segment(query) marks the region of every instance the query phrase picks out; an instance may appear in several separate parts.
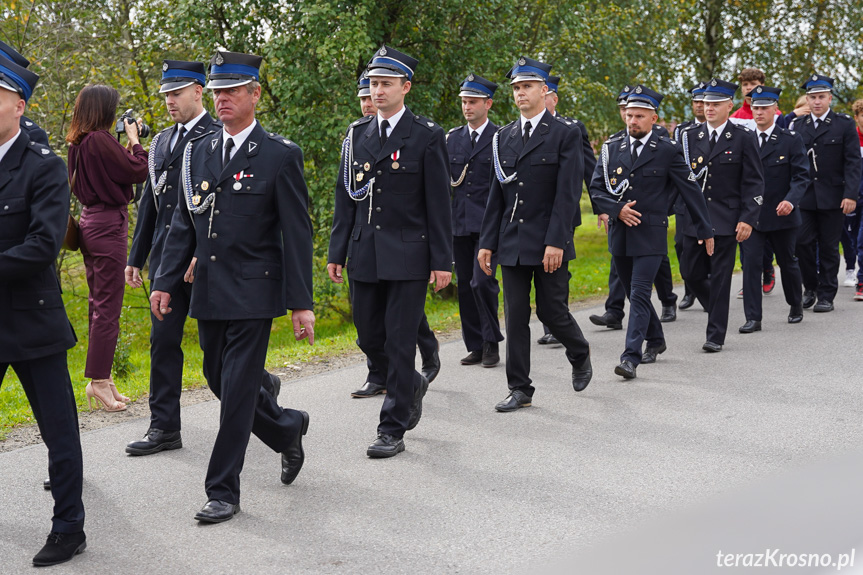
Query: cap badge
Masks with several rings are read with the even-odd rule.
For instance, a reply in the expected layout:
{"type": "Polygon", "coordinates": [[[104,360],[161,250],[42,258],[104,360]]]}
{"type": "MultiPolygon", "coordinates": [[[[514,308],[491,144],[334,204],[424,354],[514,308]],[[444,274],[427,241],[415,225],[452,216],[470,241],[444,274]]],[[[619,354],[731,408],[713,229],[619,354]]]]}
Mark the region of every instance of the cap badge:
{"type": "Polygon", "coordinates": [[[162,68],[163,72],[168,70],[169,68],[169,66],[167,62],[164,62],[162,66],[162,68]]]}
{"type": "Polygon", "coordinates": [[[817,75],[813,75],[811,79],[812,81],[816,81],[818,80],[818,76],[817,75]]]}
{"type": "Polygon", "coordinates": [[[625,92],[629,92],[631,91],[631,87],[627,85],[626,84],[623,91],[625,92]]]}
{"type": "Polygon", "coordinates": [[[636,94],[640,94],[642,93],[642,89],[641,86],[637,86],[639,87],[636,87],[635,92],[636,94]]]}
{"type": "Polygon", "coordinates": [[[385,47],[382,47],[379,52],[379,54],[383,56],[387,54],[387,51],[385,47]]]}
{"type": "Polygon", "coordinates": [[[716,79],[713,79],[710,83],[710,85],[714,87],[718,84],[716,79]]]}
{"type": "Polygon", "coordinates": [[[216,65],[221,66],[224,64],[224,59],[220,51],[216,56],[215,61],[216,65]]]}
{"type": "Polygon", "coordinates": [[[468,81],[473,82],[475,79],[474,75],[472,74],[470,74],[467,78],[468,81]]]}
{"type": "Polygon", "coordinates": [[[526,65],[526,61],[524,57],[523,57],[518,60],[518,65],[522,66],[526,65]]]}
{"type": "Polygon", "coordinates": [[[759,94],[763,92],[763,88],[760,86],[756,88],[756,93],[760,93],[759,94]]]}

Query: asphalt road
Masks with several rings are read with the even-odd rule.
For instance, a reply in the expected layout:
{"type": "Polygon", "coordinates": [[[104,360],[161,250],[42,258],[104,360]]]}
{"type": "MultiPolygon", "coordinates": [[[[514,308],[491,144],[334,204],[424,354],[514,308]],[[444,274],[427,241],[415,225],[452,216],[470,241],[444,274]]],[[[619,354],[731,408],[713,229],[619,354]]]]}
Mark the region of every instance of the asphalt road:
{"type": "MultiPolygon", "coordinates": [[[[183,408],[183,449],[138,459],[124,455],[124,445],[147,430],[146,418],[83,434],[88,547],[84,554],[50,572],[79,574],[190,573],[540,573],[548,565],[589,550],[655,518],[680,513],[828,457],[843,454],[862,444],[860,331],[863,303],[852,301],[853,289],[840,287],[834,313],[816,314],[807,309],[803,323],[790,326],[780,286],[765,301],[764,332],[741,336],[735,329],[744,322],[742,300],[732,299],[729,337],[720,354],[702,353],[706,316],[697,304],[665,327],[669,350],[653,365],[639,366],[638,379],[628,383],[612,373],[623,347],[624,332],[595,327],[586,319],[597,307],[574,313],[592,346],[594,380],[583,393],[574,393],[562,347],[533,346],[534,405],[513,413],[496,413],[492,406],[507,395],[504,368],[462,367],[457,361],[467,353],[460,340],[441,346],[443,369],[426,396],[422,423],[406,436],[407,451],[390,460],[368,460],[364,449],[374,438],[381,398],[351,399],[348,394],[365,380],[363,364],[285,383],[279,402],[311,413],[304,468],[293,486],[279,482],[279,456],[252,437],[242,478],[242,513],[224,525],[198,526],[192,516],[206,501],[202,483],[218,422],[219,403],[208,402],[183,408]]],[[[0,573],[32,573],[31,560],[49,532],[52,498],[40,485],[46,475],[47,451],[40,445],[0,454],[3,512],[0,516],[0,573]]],[[[538,322],[531,326],[534,340],[542,333],[538,322]]]]}

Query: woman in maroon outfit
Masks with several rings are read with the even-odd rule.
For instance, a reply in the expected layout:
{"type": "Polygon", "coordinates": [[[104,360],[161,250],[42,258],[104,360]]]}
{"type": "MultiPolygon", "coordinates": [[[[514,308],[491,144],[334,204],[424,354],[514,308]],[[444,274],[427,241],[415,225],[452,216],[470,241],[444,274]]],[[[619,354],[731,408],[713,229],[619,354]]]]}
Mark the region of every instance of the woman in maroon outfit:
{"type": "Polygon", "coordinates": [[[91,85],[84,88],[77,97],[69,132],[66,139],[69,144],[68,165],[70,179],[74,177],[73,192],[83,206],[80,222],[80,242],[89,290],[89,339],[85,375],[92,380],[87,386],[86,392],[92,409],[94,398],[108,411],[121,411],[126,409],[125,401],[130,401],[118,392],[111,376],[111,370],[119,332],[119,320],[124,292],[124,270],[127,253],[128,217],[127,205],[133,198],[133,185],[144,181],[148,172],[147,153],[139,142],[137,124],[126,124],[128,143],[125,149],[110,132],[115,122],[119,93],[113,88],[103,85],[91,85]]]}

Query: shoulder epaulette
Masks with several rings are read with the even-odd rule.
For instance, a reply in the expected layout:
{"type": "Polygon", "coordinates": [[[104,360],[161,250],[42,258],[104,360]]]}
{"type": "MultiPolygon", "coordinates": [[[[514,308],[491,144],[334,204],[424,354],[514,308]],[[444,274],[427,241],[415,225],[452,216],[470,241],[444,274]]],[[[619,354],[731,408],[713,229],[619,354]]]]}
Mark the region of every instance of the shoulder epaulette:
{"type": "Polygon", "coordinates": [[[852,118],[850,115],[843,113],[837,113],[837,116],[844,119],[848,120],[852,120],[852,118]]]}
{"type": "Polygon", "coordinates": [[[609,143],[621,140],[624,136],[625,134],[618,132],[609,137],[606,143],[609,143]]]}
{"type": "Polygon", "coordinates": [[[190,142],[209,136],[218,131],[214,128],[204,132],[204,133],[192,137],[189,141],[190,142]]]}
{"type": "Polygon", "coordinates": [[[457,126],[451,129],[447,132],[449,134],[458,130],[463,126],[457,126]]]}
{"type": "Polygon", "coordinates": [[[370,121],[376,116],[373,115],[369,115],[371,116],[364,116],[354,121],[351,125],[351,127],[360,125],[366,123],[370,121]]]}
{"type": "Polygon", "coordinates": [[[47,157],[55,155],[52,149],[48,146],[32,141],[31,140],[28,148],[34,153],[41,157],[47,157]]]}
{"type": "Polygon", "coordinates": [[[436,127],[438,127],[436,123],[427,118],[415,114],[414,118],[415,122],[422,126],[426,127],[427,129],[432,130],[436,127]]]}
{"type": "Polygon", "coordinates": [[[570,119],[566,118],[562,116],[553,116],[555,120],[556,120],[568,126],[571,126],[575,123],[570,119]]]}
{"type": "Polygon", "coordinates": [[[296,145],[295,143],[288,139],[280,135],[273,132],[269,132],[268,137],[272,140],[276,141],[285,146],[296,145]]]}

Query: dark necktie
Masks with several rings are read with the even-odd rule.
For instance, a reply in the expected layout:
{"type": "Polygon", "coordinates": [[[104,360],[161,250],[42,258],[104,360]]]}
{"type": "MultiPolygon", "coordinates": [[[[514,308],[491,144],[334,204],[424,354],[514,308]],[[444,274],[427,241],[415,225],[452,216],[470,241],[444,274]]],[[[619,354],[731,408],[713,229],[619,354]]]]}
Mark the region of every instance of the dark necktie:
{"type": "Polygon", "coordinates": [[[642,143],[640,140],[635,140],[632,144],[632,151],[631,153],[632,159],[633,166],[636,162],[639,154],[638,151],[642,143]]]}
{"type": "Polygon", "coordinates": [[[387,120],[383,120],[380,125],[380,136],[381,148],[383,149],[388,139],[387,130],[389,128],[389,124],[387,120]]]}
{"type": "Polygon", "coordinates": [[[227,138],[224,145],[224,146],[223,170],[227,164],[228,164],[231,158],[231,152],[234,147],[234,142],[232,138],[227,138]]]}
{"type": "Polygon", "coordinates": [[[814,122],[814,129],[817,130],[820,124],[821,123],[819,119],[815,119],[814,122]]]}
{"type": "Polygon", "coordinates": [[[523,140],[523,145],[526,145],[530,137],[530,134],[532,127],[530,122],[526,122],[524,127],[523,140]]]}
{"type": "Polygon", "coordinates": [[[711,153],[714,148],[717,141],[717,132],[713,131],[710,139],[709,146],[711,153]]]}
{"type": "Polygon", "coordinates": [[[768,136],[767,135],[766,133],[761,133],[760,136],[760,145],[763,149],[763,147],[767,141],[768,136]]]}
{"type": "Polygon", "coordinates": [[[186,130],[184,126],[180,125],[178,130],[178,134],[173,146],[172,145],[171,151],[173,152],[179,144],[184,137],[186,130]]]}
{"type": "Polygon", "coordinates": [[[474,148],[476,144],[476,142],[478,138],[478,132],[476,131],[472,131],[471,141],[471,145],[473,149],[474,148]]]}

